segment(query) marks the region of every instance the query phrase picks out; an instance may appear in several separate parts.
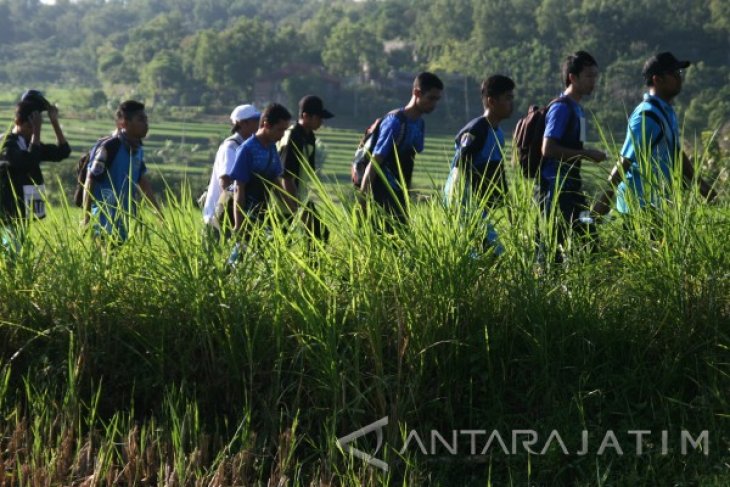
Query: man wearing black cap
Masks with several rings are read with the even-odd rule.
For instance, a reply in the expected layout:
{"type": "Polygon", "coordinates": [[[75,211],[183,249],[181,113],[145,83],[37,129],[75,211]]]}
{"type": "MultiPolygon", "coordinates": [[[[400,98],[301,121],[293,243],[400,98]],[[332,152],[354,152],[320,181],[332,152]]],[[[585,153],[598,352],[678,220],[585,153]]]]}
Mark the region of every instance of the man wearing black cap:
{"type": "MultiPolygon", "coordinates": [[[[623,214],[629,213],[631,208],[644,207],[647,203],[653,206],[658,205],[671,187],[671,174],[677,158],[681,158],[682,173],[685,180],[690,181],[694,178],[694,167],[687,155],[681,150],[681,140],[677,116],[671,104],[672,100],[681,92],[684,70],[690,65],[690,61],[680,61],[671,52],[663,52],[648,59],[644,65],[642,73],[649,90],[644,96],[643,100],[636,108],[629,119],[626,138],[621,153],[621,160],[614,169],[610,177],[611,188],[618,186],[616,202],[617,210],[623,214]],[[622,176],[625,172],[625,178],[622,182],[622,176]]],[[[610,188],[597,203],[594,209],[598,214],[606,214],[609,210],[614,191],[610,188]]],[[[701,194],[710,199],[714,198],[714,192],[706,182],[699,178],[701,194]]]]}
{"type": "Polygon", "coordinates": [[[58,162],[70,156],[71,150],[60,127],[57,108],[46,100],[41,93],[35,90],[29,90],[22,95],[21,100],[16,107],[14,128],[3,140],[0,156],[0,166],[4,166],[0,171],[0,204],[0,216],[5,220],[30,218],[32,214],[40,219],[46,216],[43,196],[44,188],[44,180],[40,164],[44,161],[58,162]],[[43,110],[47,112],[56,137],[56,144],[46,144],[41,142],[42,114],[43,110]]]}
{"type": "Polygon", "coordinates": [[[289,186],[296,188],[296,192],[293,196],[306,205],[303,220],[308,230],[318,239],[327,240],[328,232],[317,215],[313,202],[306,202],[307,196],[307,179],[319,169],[316,165],[316,138],[314,132],[321,127],[323,120],[332,118],[334,115],[325,108],[322,100],[316,95],[307,95],[300,100],[298,121],[289,128],[280,143],[279,153],[285,172],[285,178],[290,182],[289,186]],[[302,163],[309,165],[307,170],[302,170],[302,163]]]}

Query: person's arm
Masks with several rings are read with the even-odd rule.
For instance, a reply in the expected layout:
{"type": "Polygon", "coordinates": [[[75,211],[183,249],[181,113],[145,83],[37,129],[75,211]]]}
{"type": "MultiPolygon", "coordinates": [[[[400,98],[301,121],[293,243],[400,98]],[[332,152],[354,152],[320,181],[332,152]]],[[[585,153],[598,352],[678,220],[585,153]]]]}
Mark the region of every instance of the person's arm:
{"type": "Polygon", "coordinates": [[[246,183],[237,179],[235,182],[234,197],[234,232],[238,232],[241,228],[243,224],[243,217],[242,208],[244,207],[245,201],[246,183]]]}
{"type": "Polygon", "coordinates": [[[44,161],[59,162],[69,157],[71,153],[71,149],[62,131],[58,118],[58,111],[55,106],[51,106],[48,110],[49,118],[55,134],[56,140],[56,144],[41,144],[41,160],[44,161]]]}
{"type": "Polygon", "coordinates": [[[227,192],[233,182],[233,180],[230,175],[226,174],[220,176],[218,181],[221,189],[223,193],[227,192]]]}
{"type": "Polygon", "coordinates": [[[280,177],[278,182],[283,191],[281,197],[284,202],[290,211],[292,213],[296,212],[298,205],[296,198],[296,186],[293,177],[287,176],[283,176],[285,177],[280,177]]]}
{"type": "Polygon", "coordinates": [[[376,172],[376,171],[373,167],[372,161],[375,160],[378,165],[382,167],[383,157],[378,155],[371,156],[371,160],[366,167],[361,184],[361,191],[366,194],[372,190],[372,180],[376,172]]]}
{"type": "Polygon", "coordinates": [[[608,179],[609,186],[599,197],[593,207],[593,212],[599,215],[604,215],[608,214],[611,208],[611,204],[615,194],[615,188],[621,181],[624,175],[629,168],[631,164],[630,160],[622,157],[614,167],[608,179]]]}
{"type": "Polygon", "coordinates": [[[139,180],[138,185],[145,198],[150,201],[154,207],[157,215],[161,218],[162,214],[161,208],[158,203],[155,196],[151,183],[148,177],[145,174],[141,175],[139,180]]]}
{"type": "Polygon", "coordinates": [[[597,163],[606,160],[606,154],[602,151],[594,149],[573,149],[563,146],[556,139],[546,137],[543,139],[542,152],[544,157],[567,162],[574,161],[581,159],[587,159],[597,163]]]}
{"type": "Polygon", "coordinates": [[[394,143],[396,136],[400,130],[400,122],[397,116],[390,114],[383,119],[380,126],[378,139],[371,155],[371,160],[366,167],[361,185],[361,190],[365,193],[372,191],[372,182],[373,178],[378,177],[377,172],[373,167],[373,160],[382,168],[383,163],[386,159],[395,150],[394,143]]]}
{"type": "Polygon", "coordinates": [[[566,102],[562,103],[555,103],[550,106],[546,115],[546,126],[542,146],[542,154],[544,158],[568,162],[576,161],[582,159],[588,159],[598,163],[606,159],[606,154],[601,151],[593,149],[574,149],[563,146],[559,141],[565,136],[565,132],[569,129],[571,117],[577,118],[577,114],[573,113],[573,108],[566,102]]]}
{"type": "Polygon", "coordinates": [[[0,156],[7,161],[7,166],[12,170],[31,171],[33,167],[38,166],[40,162],[40,144],[35,144],[35,151],[33,145],[29,146],[27,150],[21,149],[18,145],[17,141],[14,139],[7,141],[2,150],[0,156]]]}
{"type": "MultiPolygon", "coordinates": [[[[684,151],[682,154],[682,166],[683,178],[687,183],[691,183],[695,176],[694,166],[691,160],[684,151]]],[[[698,184],[701,195],[709,201],[713,201],[717,197],[717,193],[712,188],[705,180],[698,176],[698,184]]]]}
{"type": "Polygon", "coordinates": [[[91,207],[92,193],[94,185],[94,179],[91,172],[87,172],[87,176],[85,181],[83,194],[82,207],[83,215],[82,224],[85,228],[89,224],[91,213],[91,207]]]}

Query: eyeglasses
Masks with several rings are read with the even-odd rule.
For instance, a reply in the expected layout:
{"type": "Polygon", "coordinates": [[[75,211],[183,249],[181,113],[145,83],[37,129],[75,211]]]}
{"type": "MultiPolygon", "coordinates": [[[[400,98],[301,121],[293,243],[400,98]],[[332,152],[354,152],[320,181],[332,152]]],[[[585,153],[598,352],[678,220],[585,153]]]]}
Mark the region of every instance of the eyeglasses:
{"type": "Polygon", "coordinates": [[[666,73],[667,74],[681,80],[684,80],[685,76],[685,70],[683,69],[679,69],[674,71],[666,73]]]}

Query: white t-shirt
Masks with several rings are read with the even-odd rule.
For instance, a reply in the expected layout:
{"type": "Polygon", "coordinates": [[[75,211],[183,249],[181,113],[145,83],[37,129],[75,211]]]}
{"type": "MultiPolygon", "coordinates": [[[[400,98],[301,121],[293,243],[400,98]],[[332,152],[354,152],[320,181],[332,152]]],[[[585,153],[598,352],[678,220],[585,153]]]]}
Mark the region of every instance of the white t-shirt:
{"type": "Polygon", "coordinates": [[[205,224],[210,224],[215,215],[215,210],[222,191],[220,186],[219,179],[222,176],[231,174],[236,158],[236,149],[245,141],[240,134],[236,133],[225,140],[220,146],[217,152],[207,192],[205,203],[203,209],[203,216],[205,224]]]}

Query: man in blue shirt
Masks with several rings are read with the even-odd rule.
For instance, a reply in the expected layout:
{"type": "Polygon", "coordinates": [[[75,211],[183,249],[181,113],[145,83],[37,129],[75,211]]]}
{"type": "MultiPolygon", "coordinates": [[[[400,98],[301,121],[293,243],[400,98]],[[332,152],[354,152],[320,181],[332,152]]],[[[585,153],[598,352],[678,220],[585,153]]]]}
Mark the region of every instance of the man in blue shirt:
{"type": "Polygon", "coordinates": [[[593,232],[593,228],[583,228],[581,213],[589,211],[586,195],[581,190],[582,182],[580,172],[581,162],[584,158],[598,164],[606,159],[606,154],[600,150],[584,148],[586,137],[586,121],[583,109],[580,103],[583,98],[589,96],[594,90],[599,74],[597,62],[590,54],[584,51],[579,51],[565,58],[562,69],[566,88],[562,95],[550,104],[545,120],[546,124],[542,147],[543,161],[541,166],[539,187],[540,193],[540,200],[544,214],[549,216],[553,206],[559,219],[556,223],[559,248],[556,257],[557,262],[562,261],[562,249],[566,236],[566,224],[580,233],[593,232]]]}
{"type": "Polygon", "coordinates": [[[442,95],[443,83],[436,75],[428,72],[421,72],[414,81],[411,100],[404,108],[393,110],[384,117],[381,123],[378,139],[374,148],[371,161],[366,168],[362,180],[361,189],[365,194],[371,193],[375,202],[382,207],[400,223],[406,223],[406,199],[410,188],[416,153],[422,152],[424,148],[425,125],[422,116],[433,112],[442,95]],[[382,178],[373,167],[372,161],[376,162],[383,173],[382,178]]]}
{"type": "Polygon", "coordinates": [[[484,111],[483,115],[472,120],[459,131],[455,139],[455,153],[448,178],[444,188],[447,204],[454,204],[454,198],[459,196],[457,191],[462,191],[460,204],[464,209],[473,204],[481,206],[482,218],[486,224],[486,243],[494,247],[495,253],[500,254],[503,250],[497,239],[497,234],[493,226],[488,220],[488,211],[501,201],[507,190],[507,184],[503,159],[504,135],[498,123],[510,117],[513,111],[515,83],[509,78],[502,75],[495,75],[483,81],[481,88],[481,94],[484,111]]]}
{"type": "Polygon", "coordinates": [[[275,144],[282,138],[289,125],[292,116],[287,109],[280,104],[272,103],[262,113],[258,131],[237,149],[235,162],[230,177],[234,184],[234,231],[240,231],[246,221],[254,221],[262,219],[268,204],[270,185],[280,186],[283,191],[280,195],[292,212],[296,209],[296,202],[290,195],[296,194],[296,189],[290,181],[284,178],[284,170],[275,144]]]}
{"type": "Polygon", "coordinates": [[[107,138],[90,157],[87,174],[83,204],[84,212],[84,225],[88,224],[91,214],[97,219],[98,224],[97,231],[102,231],[122,241],[127,240],[128,228],[127,220],[135,213],[134,198],[137,186],[160,214],[160,209],[155,198],[150,181],[147,177],[142,142],[149,130],[148,120],[143,103],[132,100],[120,103],[117,112],[117,129],[114,136],[107,138]]]}
{"type": "MultiPolygon", "coordinates": [[[[635,109],[629,119],[626,138],[621,153],[621,160],[614,169],[609,179],[612,188],[618,185],[616,204],[617,210],[623,214],[629,213],[632,208],[644,207],[647,203],[655,207],[666,200],[671,184],[671,175],[676,163],[681,163],[682,175],[687,182],[694,179],[694,168],[689,158],[682,150],[677,116],[671,104],[672,100],[681,92],[683,71],[690,65],[690,61],[681,61],[669,52],[663,52],[647,60],[643,69],[643,75],[649,91],[644,95],[643,100],[635,109]]],[[[593,209],[601,215],[610,211],[610,203],[614,191],[610,189],[599,201],[593,209]]],[[[714,198],[714,192],[704,180],[698,179],[701,194],[710,199],[714,198]]]]}

